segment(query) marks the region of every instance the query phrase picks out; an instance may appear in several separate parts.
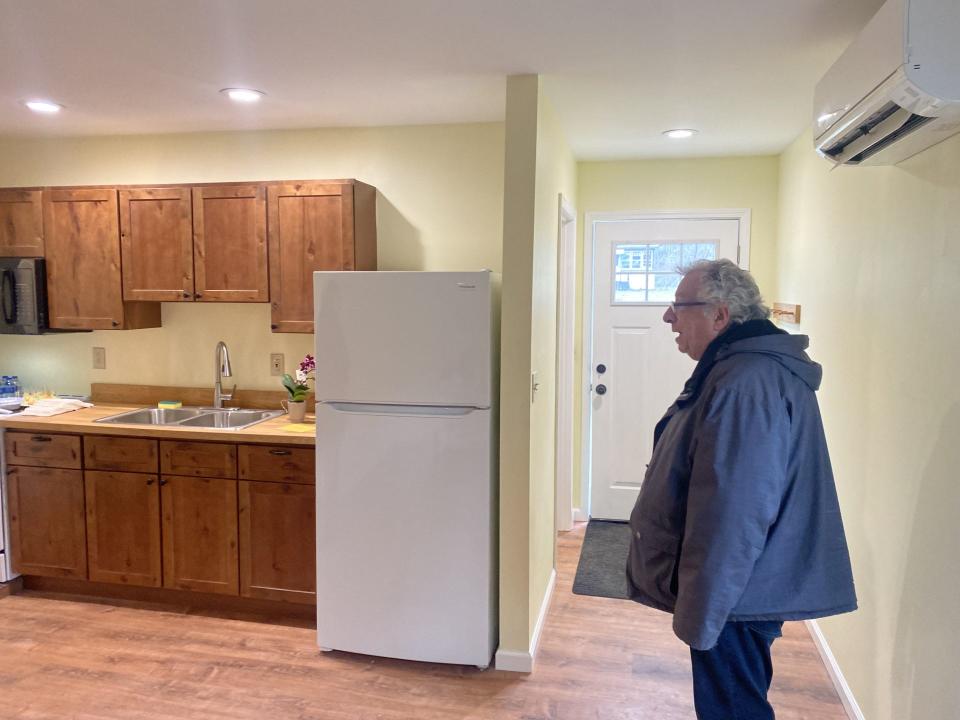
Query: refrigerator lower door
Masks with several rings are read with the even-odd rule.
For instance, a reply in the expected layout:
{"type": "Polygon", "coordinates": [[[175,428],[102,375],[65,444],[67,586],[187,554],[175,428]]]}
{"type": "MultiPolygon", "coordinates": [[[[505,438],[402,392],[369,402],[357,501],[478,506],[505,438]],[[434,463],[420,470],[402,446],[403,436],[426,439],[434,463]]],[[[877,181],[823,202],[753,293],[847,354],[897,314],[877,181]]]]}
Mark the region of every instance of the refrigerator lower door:
{"type": "Polygon", "coordinates": [[[323,648],[413,660],[488,666],[495,643],[494,528],[490,411],[465,408],[360,405],[320,403],[317,407],[317,643],[323,648]]]}

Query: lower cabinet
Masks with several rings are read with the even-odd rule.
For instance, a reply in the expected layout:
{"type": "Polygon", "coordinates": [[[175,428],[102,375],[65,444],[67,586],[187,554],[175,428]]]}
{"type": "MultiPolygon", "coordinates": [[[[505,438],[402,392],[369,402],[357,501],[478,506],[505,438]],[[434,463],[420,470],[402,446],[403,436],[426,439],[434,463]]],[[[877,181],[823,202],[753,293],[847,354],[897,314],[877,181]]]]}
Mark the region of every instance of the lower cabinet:
{"type": "Polygon", "coordinates": [[[315,560],[315,489],[313,485],[306,485],[270,482],[239,481],[240,557],[240,594],[245,597],[306,603],[315,603],[316,564],[315,560]]]}
{"type": "Polygon", "coordinates": [[[307,604],[315,603],[315,495],[312,449],[209,442],[159,441],[147,438],[6,432],[12,558],[14,569],[24,575],[85,579],[95,582],[192,591],[307,604]]]}
{"type": "Polygon", "coordinates": [[[89,579],[93,581],[152,587],[161,587],[161,554],[160,493],[158,476],[127,472],[89,471],[85,472],[86,518],[89,566],[89,579]]]}
{"type": "Polygon", "coordinates": [[[13,569],[20,574],[85,579],[87,575],[87,558],[84,519],[84,501],[83,474],[78,470],[41,467],[15,466],[8,469],[8,485],[11,546],[13,569]]]}
{"type": "Polygon", "coordinates": [[[161,488],[163,551],[163,586],[167,588],[234,595],[239,593],[237,498],[237,480],[162,475],[161,488]]]}

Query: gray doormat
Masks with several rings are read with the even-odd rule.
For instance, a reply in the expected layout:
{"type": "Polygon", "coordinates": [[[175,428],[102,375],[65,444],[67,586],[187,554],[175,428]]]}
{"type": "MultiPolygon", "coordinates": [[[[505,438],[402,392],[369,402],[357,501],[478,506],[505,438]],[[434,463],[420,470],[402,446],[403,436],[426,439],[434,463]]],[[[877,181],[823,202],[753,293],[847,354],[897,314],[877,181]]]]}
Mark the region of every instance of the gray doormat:
{"type": "Polygon", "coordinates": [[[591,519],[587,527],[576,574],[572,589],[575,594],[587,595],[620,599],[628,599],[625,573],[628,550],[631,534],[629,524],[622,522],[595,520],[591,519]]]}

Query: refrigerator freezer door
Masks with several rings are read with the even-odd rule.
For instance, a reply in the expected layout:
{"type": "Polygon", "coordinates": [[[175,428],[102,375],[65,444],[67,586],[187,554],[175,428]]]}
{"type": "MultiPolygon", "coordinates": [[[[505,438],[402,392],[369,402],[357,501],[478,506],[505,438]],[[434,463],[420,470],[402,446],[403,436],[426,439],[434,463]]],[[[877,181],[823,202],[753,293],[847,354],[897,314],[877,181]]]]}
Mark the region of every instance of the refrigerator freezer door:
{"type": "Polygon", "coordinates": [[[322,404],[317,406],[317,642],[323,648],[405,659],[487,666],[494,649],[493,529],[491,463],[491,414],[489,410],[456,410],[454,415],[435,408],[403,408],[392,414],[388,408],[322,404]]]}
{"type": "Polygon", "coordinates": [[[322,401],[490,407],[492,376],[492,308],[489,272],[351,272],[315,272],[316,399],[322,401]]]}

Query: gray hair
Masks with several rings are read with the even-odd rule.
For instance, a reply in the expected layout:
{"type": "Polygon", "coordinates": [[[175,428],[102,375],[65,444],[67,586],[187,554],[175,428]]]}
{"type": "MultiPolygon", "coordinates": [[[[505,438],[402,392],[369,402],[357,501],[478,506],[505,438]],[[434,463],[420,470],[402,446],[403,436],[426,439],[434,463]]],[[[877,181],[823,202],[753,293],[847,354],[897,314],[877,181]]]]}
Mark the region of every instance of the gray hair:
{"type": "Polygon", "coordinates": [[[764,304],[757,283],[749,272],[728,259],[714,260],[699,260],[680,270],[685,275],[694,271],[702,272],[699,294],[699,300],[708,302],[712,305],[725,304],[729,310],[731,323],[741,323],[751,320],[768,318],[771,314],[769,308],[764,304]]]}

